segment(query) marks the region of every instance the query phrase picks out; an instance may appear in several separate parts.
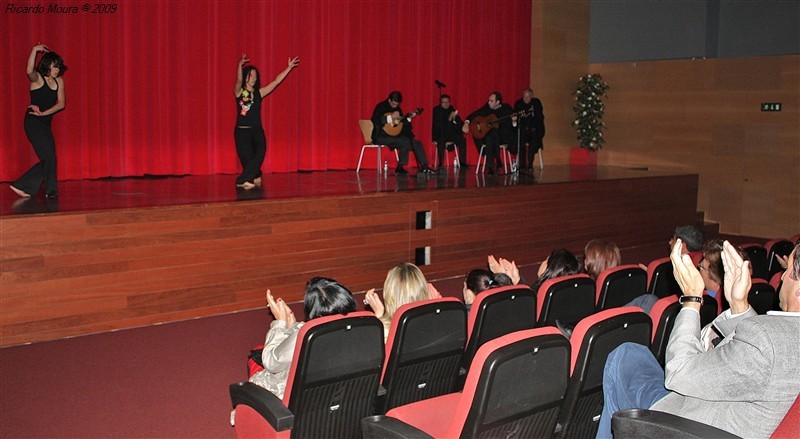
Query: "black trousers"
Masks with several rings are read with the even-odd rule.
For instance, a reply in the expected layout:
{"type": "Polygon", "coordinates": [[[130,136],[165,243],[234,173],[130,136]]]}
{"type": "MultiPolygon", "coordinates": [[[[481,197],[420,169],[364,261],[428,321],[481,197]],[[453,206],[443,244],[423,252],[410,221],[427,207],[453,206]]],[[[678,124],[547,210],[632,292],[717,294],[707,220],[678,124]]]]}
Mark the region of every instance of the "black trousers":
{"type": "Polygon", "coordinates": [[[534,131],[521,131],[519,164],[523,168],[532,168],[535,155],[543,146],[543,141],[541,136],[534,131]]]}
{"type": "Polygon", "coordinates": [[[492,130],[482,139],[473,138],[477,149],[480,154],[481,145],[485,145],[484,153],[486,156],[486,167],[491,171],[493,171],[495,167],[498,168],[502,167],[502,162],[500,161],[499,146],[501,143],[501,138],[499,130],[495,129],[492,130]]]}
{"type": "Polygon", "coordinates": [[[418,166],[423,168],[428,166],[427,159],[424,148],[421,142],[412,138],[401,136],[396,137],[384,136],[377,136],[373,140],[373,144],[386,145],[392,150],[399,150],[399,161],[398,166],[404,166],[408,164],[409,152],[413,150],[418,166]]]}
{"type": "Polygon", "coordinates": [[[466,139],[462,136],[446,136],[443,138],[437,140],[437,153],[439,166],[446,166],[443,162],[444,152],[447,142],[453,142],[458,149],[459,158],[461,165],[467,165],[466,139]]]}
{"type": "Polygon", "coordinates": [[[262,176],[261,168],[266,155],[266,139],[262,126],[257,126],[245,128],[236,126],[234,133],[234,137],[237,153],[243,170],[236,180],[236,184],[240,185],[246,182],[253,183],[253,180],[262,176]]]}
{"type": "Polygon", "coordinates": [[[39,159],[39,161],[14,182],[13,186],[31,195],[35,195],[44,182],[46,193],[51,194],[57,193],[57,163],[54,137],[49,122],[42,121],[38,116],[34,117],[27,116],[24,122],[25,133],[39,159]]]}

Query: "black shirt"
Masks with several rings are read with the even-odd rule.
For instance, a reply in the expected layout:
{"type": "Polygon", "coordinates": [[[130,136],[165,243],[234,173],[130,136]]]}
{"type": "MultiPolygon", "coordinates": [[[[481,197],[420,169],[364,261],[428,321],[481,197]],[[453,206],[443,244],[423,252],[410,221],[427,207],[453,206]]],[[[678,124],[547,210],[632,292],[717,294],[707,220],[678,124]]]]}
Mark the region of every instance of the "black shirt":
{"type": "MultiPolygon", "coordinates": [[[[44,111],[54,106],[57,102],[58,84],[56,80],[56,89],[54,90],[48,86],[46,81],[43,77],[43,85],[36,89],[30,91],[30,99],[31,105],[37,105],[40,111],[44,111]]],[[[49,124],[52,118],[52,114],[45,116],[37,116],[29,113],[30,110],[26,110],[26,118],[30,118],[49,124]]]]}
{"type": "Polygon", "coordinates": [[[515,103],[514,111],[516,112],[524,110],[533,109],[532,115],[520,119],[521,128],[530,130],[543,137],[545,132],[543,108],[541,101],[537,98],[534,97],[529,104],[525,104],[522,98],[515,103]]]}
{"type": "Polygon", "coordinates": [[[262,101],[259,90],[249,91],[243,88],[241,95],[236,98],[236,106],[238,114],[236,124],[238,126],[243,126],[258,127],[262,125],[261,121],[260,112],[262,101]]]}
{"type": "MultiPolygon", "coordinates": [[[[399,105],[397,108],[392,108],[387,99],[377,104],[373,112],[371,119],[373,126],[372,138],[373,140],[379,137],[386,137],[388,136],[383,129],[383,127],[386,122],[386,118],[385,114],[388,113],[398,112],[401,116],[405,115],[399,105]]],[[[403,127],[401,133],[402,136],[413,138],[412,128],[411,123],[407,120],[403,120],[403,127]]]]}
{"type": "Polygon", "coordinates": [[[450,114],[456,110],[452,107],[445,109],[439,105],[434,108],[433,113],[432,136],[432,140],[438,143],[452,141],[462,135],[461,131],[463,122],[457,114],[452,121],[449,120],[450,114]]]}
{"type": "Polygon", "coordinates": [[[506,118],[499,123],[499,129],[500,135],[503,140],[503,143],[507,143],[514,133],[513,122],[509,116],[514,112],[509,105],[504,103],[496,110],[492,110],[487,103],[483,106],[469,115],[468,120],[472,121],[476,117],[482,116],[483,117],[493,114],[499,119],[506,118]]]}

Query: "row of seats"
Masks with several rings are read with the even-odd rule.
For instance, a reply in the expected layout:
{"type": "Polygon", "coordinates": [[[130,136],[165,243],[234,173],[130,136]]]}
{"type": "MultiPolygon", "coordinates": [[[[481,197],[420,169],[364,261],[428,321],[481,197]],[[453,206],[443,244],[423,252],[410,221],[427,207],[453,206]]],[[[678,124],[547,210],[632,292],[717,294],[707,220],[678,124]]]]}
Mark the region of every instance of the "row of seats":
{"type": "Polygon", "coordinates": [[[468,320],[463,303],[453,298],[434,299],[400,307],[384,350],[380,322],[369,313],[360,312],[311,320],[301,328],[283,402],[266,390],[248,382],[230,386],[237,434],[241,437],[359,437],[362,417],[368,430],[381,437],[381,430],[401,421],[423,431],[433,424],[432,437],[448,437],[457,430],[467,436],[523,431],[522,437],[550,435],[558,422],[563,437],[584,437],[596,428],[596,419],[602,407],[602,371],[607,354],[622,342],[631,341],[649,346],[654,338],[652,318],[634,306],[601,311],[579,321],[569,341],[553,327],[534,328],[534,318],[510,317],[506,312],[517,307],[525,297],[530,311],[531,290],[526,287],[503,287],[482,295],[486,303],[476,303],[468,320]],[[422,421],[414,421],[416,413],[421,413],[422,421]],[[387,416],[369,417],[387,411],[387,416]],[[461,367],[469,357],[467,370],[461,367]]]}

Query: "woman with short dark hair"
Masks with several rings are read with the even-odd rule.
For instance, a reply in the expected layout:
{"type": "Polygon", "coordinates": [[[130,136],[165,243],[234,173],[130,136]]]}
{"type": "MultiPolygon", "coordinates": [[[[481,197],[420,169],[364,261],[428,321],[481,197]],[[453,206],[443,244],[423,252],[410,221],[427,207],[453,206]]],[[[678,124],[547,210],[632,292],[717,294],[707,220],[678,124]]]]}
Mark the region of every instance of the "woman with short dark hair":
{"type": "MultiPolygon", "coordinates": [[[[261,355],[261,359],[264,369],[257,372],[250,377],[249,381],[265,388],[280,398],[283,397],[293,357],[298,334],[304,322],[297,322],[293,312],[283,300],[273,298],[271,291],[267,290],[266,298],[268,307],[275,318],[268,331],[261,355]]],[[[314,277],[307,284],[304,299],[304,310],[306,321],[325,316],[340,314],[347,314],[356,310],[356,304],[351,292],[345,287],[333,279],[321,277],[314,277]]]]}

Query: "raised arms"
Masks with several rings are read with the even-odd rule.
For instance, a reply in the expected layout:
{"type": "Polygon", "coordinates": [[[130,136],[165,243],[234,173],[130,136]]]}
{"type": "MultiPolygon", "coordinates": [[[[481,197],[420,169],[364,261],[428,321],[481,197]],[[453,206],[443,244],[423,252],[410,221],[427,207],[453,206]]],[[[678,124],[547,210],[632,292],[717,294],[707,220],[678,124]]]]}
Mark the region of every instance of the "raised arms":
{"type": "Polygon", "coordinates": [[[291,71],[299,65],[299,57],[295,57],[293,58],[289,58],[287,67],[281,72],[268,84],[260,89],[260,93],[262,98],[270,94],[277,86],[281,84],[291,71]]]}

